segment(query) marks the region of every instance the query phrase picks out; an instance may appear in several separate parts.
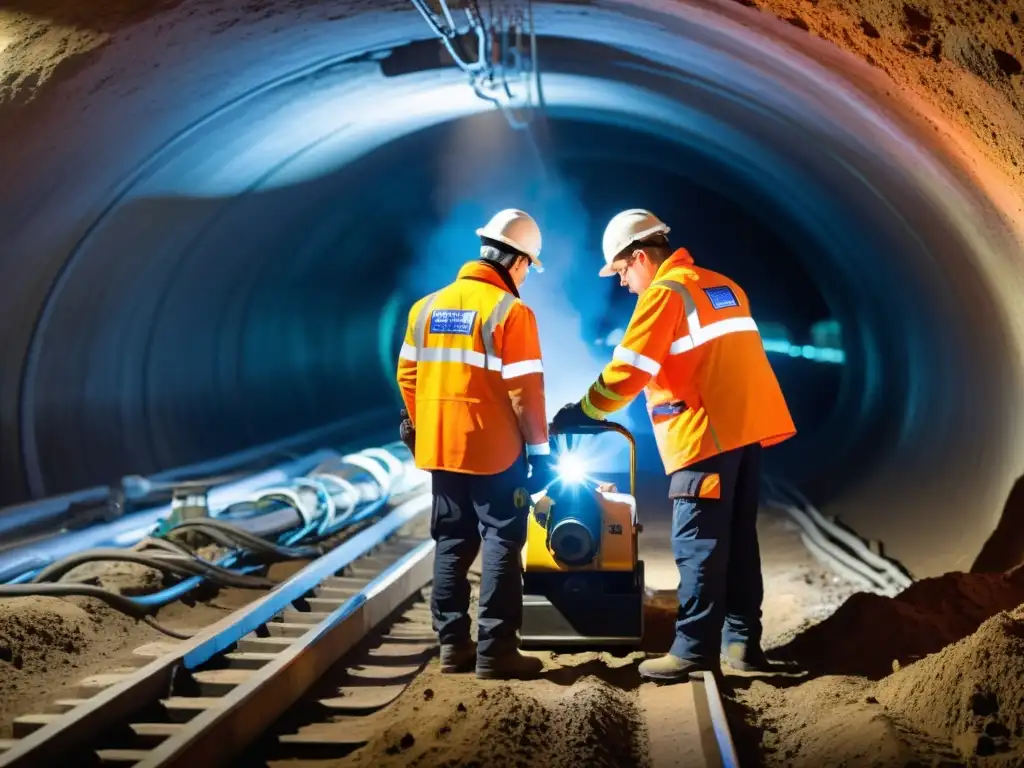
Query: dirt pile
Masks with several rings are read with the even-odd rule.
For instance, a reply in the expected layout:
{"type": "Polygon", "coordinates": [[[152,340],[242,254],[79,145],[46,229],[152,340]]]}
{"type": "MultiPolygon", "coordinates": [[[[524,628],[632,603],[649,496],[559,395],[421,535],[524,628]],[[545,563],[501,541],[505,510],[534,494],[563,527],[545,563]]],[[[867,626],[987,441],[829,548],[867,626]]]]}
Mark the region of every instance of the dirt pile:
{"type": "Polygon", "coordinates": [[[735,698],[756,726],[765,765],[809,766],[830,765],[861,766],[958,765],[984,758],[984,765],[1024,766],[1024,570],[1023,566],[1003,574],[954,573],[917,582],[894,599],[865,594],[854,595],[832,616],[777,650],[775,654],[796,660],[809,670],[811,679],[773,678],[735,681],[735,698]]]}
{"type": "Polygon", "coordinates": [[[878,679],[892,672],[895,665],[906,665],[970,635],[989,617],[1024,603],[1024,566],[1002,574],[977,574],[953,573],[917,582],[895,598],[863,593],[853,595],[829,618],[804,632],[774,652],[781,658],[796,660],[815,673],[858,675],[878,679]]]}
{"type": "Polygon", "coordinates": [[[96,562],[81,565],[68,572],[61,581],[65,583],[77,583],[94,585],[116,593],[131,596],[146,594],[157,591],[161,588],[163,580],[161,572],[140,564],[124,562],[96,562]]]}
{"type": "MultiPolygon", "coordinates": [[[[152,593],[160,590],[175,580],[165,582],[163,571],[138,563],[101,560],[79,565],[71,569],[60,578],[61,582],[86,584],[98,586],[109,591],[128,596],[134,596],[152,593]]],[[[207,545],[198,549],[196,554],[207,563],[214,563],[228,552],[225,548],[215,545],[207,545]]],[[[146,551],[142,554],[155,555],[150,551],[146,551]]]]}
{"type": "Polygon", "coordinates": [[[1016,481],[1009,494],[996,528],[991,534],[975,561],[972,570],[993,572],[1008,570],[1020,564],[1024,564],[1024,527],[1021,523],[1024,519],[1024,475],[1016,481]]]}
{"type": "Polygon", "coordinates": [[[24,710],[26,702],[39,699],[40,693],[53,687],[54,680],[62,678],[69,684],[88,673],[89,669],[107,656],[127,638],[135,625],[134,621],[93,600],[72,598],[67,600],[54,597],[0,599],[0,738],[10,736],[8,721],[12,714],[24,710]]]}
{"type": "Polygon", "coordinates": [[[1024,605],[1012,611],[998,614],[984,622],[975,633],[920,661],[895,673],[875,686],[873,692],[878,701],[892,714],[915,729],[950,741],[965,759],[994,756],[1002,758],[994,764],[1024,765],[1024,605]]]}
{"type": "Polygon", "coordinates": [[[761,733],[760,751],[765,766],[812,767],[840,765],[850,768],[857,766],[890,766],[903,768],[915,764],[922,750],[916,749],[892,717],[869,696],[869,681],[850,677],[822,677],[791,688],[776,688],[766,682],[754,681],[741,697],[749,712],[753,714],[761,733]]]}
{"type": "Polygon", "coordinates": [[[10,666],[0,678],[0,690],[4,690],[13,677],[9,669],[31,673],[34,667],[48,662],[50,654],[73,655],[80,652],[97,629],[96,620],[80,607],[60,598],[43,597],[6,599],[0,603],[0,660],[10,666]]]}
{"type": "Polygon", "coordinates": [[[1009,612],[1001,612],[983,622],[976,632],[874,683],[855,677],[826,676],[790,687],[776,687],[769,681],[755,681],[739,695],[762,729],[761,749],[766,765],[807,766],[833,765],[866,766],[984,765],[1005,768],[1024,764],[1024,605],[1009,612]]]}
{"type": "Polygon", "coordinates": [[[355,765],[364,768],[397,768],[401,766],[549,766],[556,768],[639,766],[647,764],[644,753],[645,731],[632,697],[606,683],[593,678],[582,679],[570,687],[518,684],[485,684],[463,676],[427,676],[417,681],[402,697],[408,701],[423,702],[412,706],[411,718],[407,707],[399,707],[402,717],[396,718],[382,733],[339,765],[355,765]]]}

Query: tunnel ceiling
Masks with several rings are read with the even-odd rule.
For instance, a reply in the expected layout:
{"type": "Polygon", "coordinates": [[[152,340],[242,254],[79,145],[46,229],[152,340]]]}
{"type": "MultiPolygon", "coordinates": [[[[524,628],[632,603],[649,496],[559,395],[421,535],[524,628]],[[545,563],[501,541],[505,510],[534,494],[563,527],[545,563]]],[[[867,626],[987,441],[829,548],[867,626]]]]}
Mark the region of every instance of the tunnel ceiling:
{"type": "MultiPolygon", "coordinates": [[[[918,572],[941,568],[980,548],[1022,455],[1015,443],[1019,349],[1006,298],[1012,287],[986,273],[1008,246],[984,224],[983,200],[943,158],[929,153],[891,103],[883,110],[837,71],[824,70],[790,32],[728,6],[714,11],[681,3],[605,3],[600,6],[535,4],[548,122],[532,134],[558,187],[523,182],[461,196],[458,189],[485,157],[503,154],[516,141],[453,68],[431,63],[424,20],[413,12],[367,13],[324,23],[310,11],[225,33],[222,45],[174,25],[149,24],[108,49],[19,120],[4,123],[0,160],[17,182],[3,190],[2,322],[3,489],[7,500],[110,480],[119,473],[160,469],[281,435],[393,398],[388,371],[381,369],[383,312],[411,287],[408,268],[428,240],[473,205],[533,204],[552,247],[573,255],[528,289],[541,294],[590,274],[602,221],[611,209],[649,204],[674,210],[680,244],[722,251],[766,293],[765,306],[824,306],[843,323],[850,361],[833,422],[792,450],[791,458],[855,527],[882,538],[918,572]],[[762,248],[728,256],[724,238],[689,236],[682,195],[702,190],[764,232],[762,248]],[[922,529],[903,520],[940,505],[978,510],[922,529]],[[769,280],[796,286],[783,298],[769,280]],[[765,267],[768,253],[793,262],[765,267]]],[[[732,244],[758,241],[756,229],[732,244]]]]}

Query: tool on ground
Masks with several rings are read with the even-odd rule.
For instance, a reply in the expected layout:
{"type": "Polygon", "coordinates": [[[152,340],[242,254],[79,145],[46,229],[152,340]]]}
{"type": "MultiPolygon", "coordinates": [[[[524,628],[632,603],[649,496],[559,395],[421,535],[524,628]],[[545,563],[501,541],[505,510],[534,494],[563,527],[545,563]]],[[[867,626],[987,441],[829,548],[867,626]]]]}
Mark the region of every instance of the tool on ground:
{"type": "Polygon", "coordinates": [[[534,495],[527,525],[527,537],[523,552],[524,574],[524,597],[521,639],[523,648],[550,648],[567,647],[595,649],[640,647],[643,631],[644,566],[638,555],[638,534],[642,529],[638,523],[635,494],[636,452],[634,437],[624,426],[610,422],[596,422],[550,429],[553,444],[562,434],[570,446],[558,453],[558,478],[544,491],[534,495]],[[572,450],[573,437],[616,431],[629,442],[629,494],[606,490],[589,476],[581,449],[572,450]]]}

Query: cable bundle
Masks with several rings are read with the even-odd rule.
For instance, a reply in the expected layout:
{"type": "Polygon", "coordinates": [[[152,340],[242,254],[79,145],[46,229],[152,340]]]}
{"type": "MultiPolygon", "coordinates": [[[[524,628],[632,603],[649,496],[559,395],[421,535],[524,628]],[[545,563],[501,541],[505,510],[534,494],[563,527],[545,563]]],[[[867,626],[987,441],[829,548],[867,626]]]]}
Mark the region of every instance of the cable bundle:
{"type": "Polygon", "coordinates": [[[764,491],[762,495],[763,503],[787,513],[801,529],[801,539],[806,548],[822,563],[844,577],[870,591],[889,596],[894,596],[913,583],[914,579],[898,562],[872,550],[868,544],[836,520],[827,518],[796,489],[780,481],[766,477],[763,481],[764,491]]]}
{"type": "MultiPolygon", "coordinates": [[[[7,573],[8,583],[0,586],[0,598],[42,595],[95,597],[173,637],[183,639],[188,636],[157,624],[150,614],[206,583],[222,587],[269,589],[276,585],[263,575],[271,563],[292,559],[313,559],[329,549],[328,540],[379,515],[395,496],[418,487],[426,475],[412,467],[408,450],[401,442],[386,446],[327,459],[306,475],[230,502],[205,517],[183,520],[169,525],[167,517],[144,538],[130,548],[105,547],[82,551],[47,565],[17,574],[7,573]],[[93,585],[63,579],[81,565],[96,562],[128,562],[152,568],[174,583],[151,594],[128,596],[93,585]],[[216,549],[215,560],[200,555],[203,543],[216,549]]],[[[202,479],[179,483],[191,487],[204,487],[202,479]]]]}

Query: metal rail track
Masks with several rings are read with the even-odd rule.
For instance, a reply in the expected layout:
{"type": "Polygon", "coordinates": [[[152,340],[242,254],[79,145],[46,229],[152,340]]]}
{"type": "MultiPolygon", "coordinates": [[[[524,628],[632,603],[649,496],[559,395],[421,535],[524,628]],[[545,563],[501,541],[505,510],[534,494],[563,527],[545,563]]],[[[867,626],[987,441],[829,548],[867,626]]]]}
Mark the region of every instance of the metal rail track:
{"type": "MultiPolygon", "coordinates": [[[[436,642],[422,596],[432,577],[434,541],[400,536],[400,529],[428,510],[429,497],[421,496],[394,509],[388,516],[298,572],[270,593],[185,642],[154,644],[144,649],[152,660],[140,668],[96,677],[80,683],[76,697],[55,702],[50,712],[15,719],[15,739],[0,744],[0,768],[48,765],[173,766],[262,765],[268,760],[325,756],[336,759],[368,742],[379,726],[375,716],[402,694],[434,653],[436,642]],[[255,743],[260,751],[256,761],[246,754],[255,743]],[[326,681],[329,693],[323,697],[315,693],[326,681]]],[[[705,765],[730,768],[739,765],[714,676],[698,676],[679,693],[694,696],[705,765]]]]}
{"type": "Polygon", "coordinates": [[[56,712],[19,718],[13,723],[16,736],[0,754],[0,766],[85,765],[95,764],[153,766],[226,764],[288,709],[321,675],[432,578],[433,540],[397,536],[400,530],[429,509],[429,496],[420,496],[395,508],[383,519],[304,568],[267,595],[188,640],[174,645],[138,670],[94,677],[80,684],[76,698],[55,702],[56,712]]]}
{"type": "MultiPolygon", "coordinates": [[[[265,768],[271,765],[288,765],[296,761],[305,766],[343,766],[345,758],[396,724],[390,708],[410,687],[433,655],[436,644],[430,622],[428,588],[343,660],[255,744],[231,764],[243,768],[265,768]]],[[[653,750],[648,768],[672,768],[700,766],[704,768],[737,768],[740,764],[714,675],[695,674],[689,685],[672,686],[671,695],[692,698],[692,707],[680,702],[685,713],[693,713],[693,724],[680,723],[678,710],[671,724],[676,739],[694,739],[700,758],[687,762],[677,753],[653,750]]],[[[409,727],[410,746],[416,742],[415,728],[409,727]]],[[[438,753],[437,762],[447,761],[454,756],[438,753]]],[[[406,748],[400,741],[392,745],[392,749],[406,748]]]]}
{"type": "Polygon", "coordinates": [[[707,671],[692,676],[690,687],[693,694],[705,765],[708,768],[738,768],[739,763],[731,731],[715,676],[707,671]]]}

